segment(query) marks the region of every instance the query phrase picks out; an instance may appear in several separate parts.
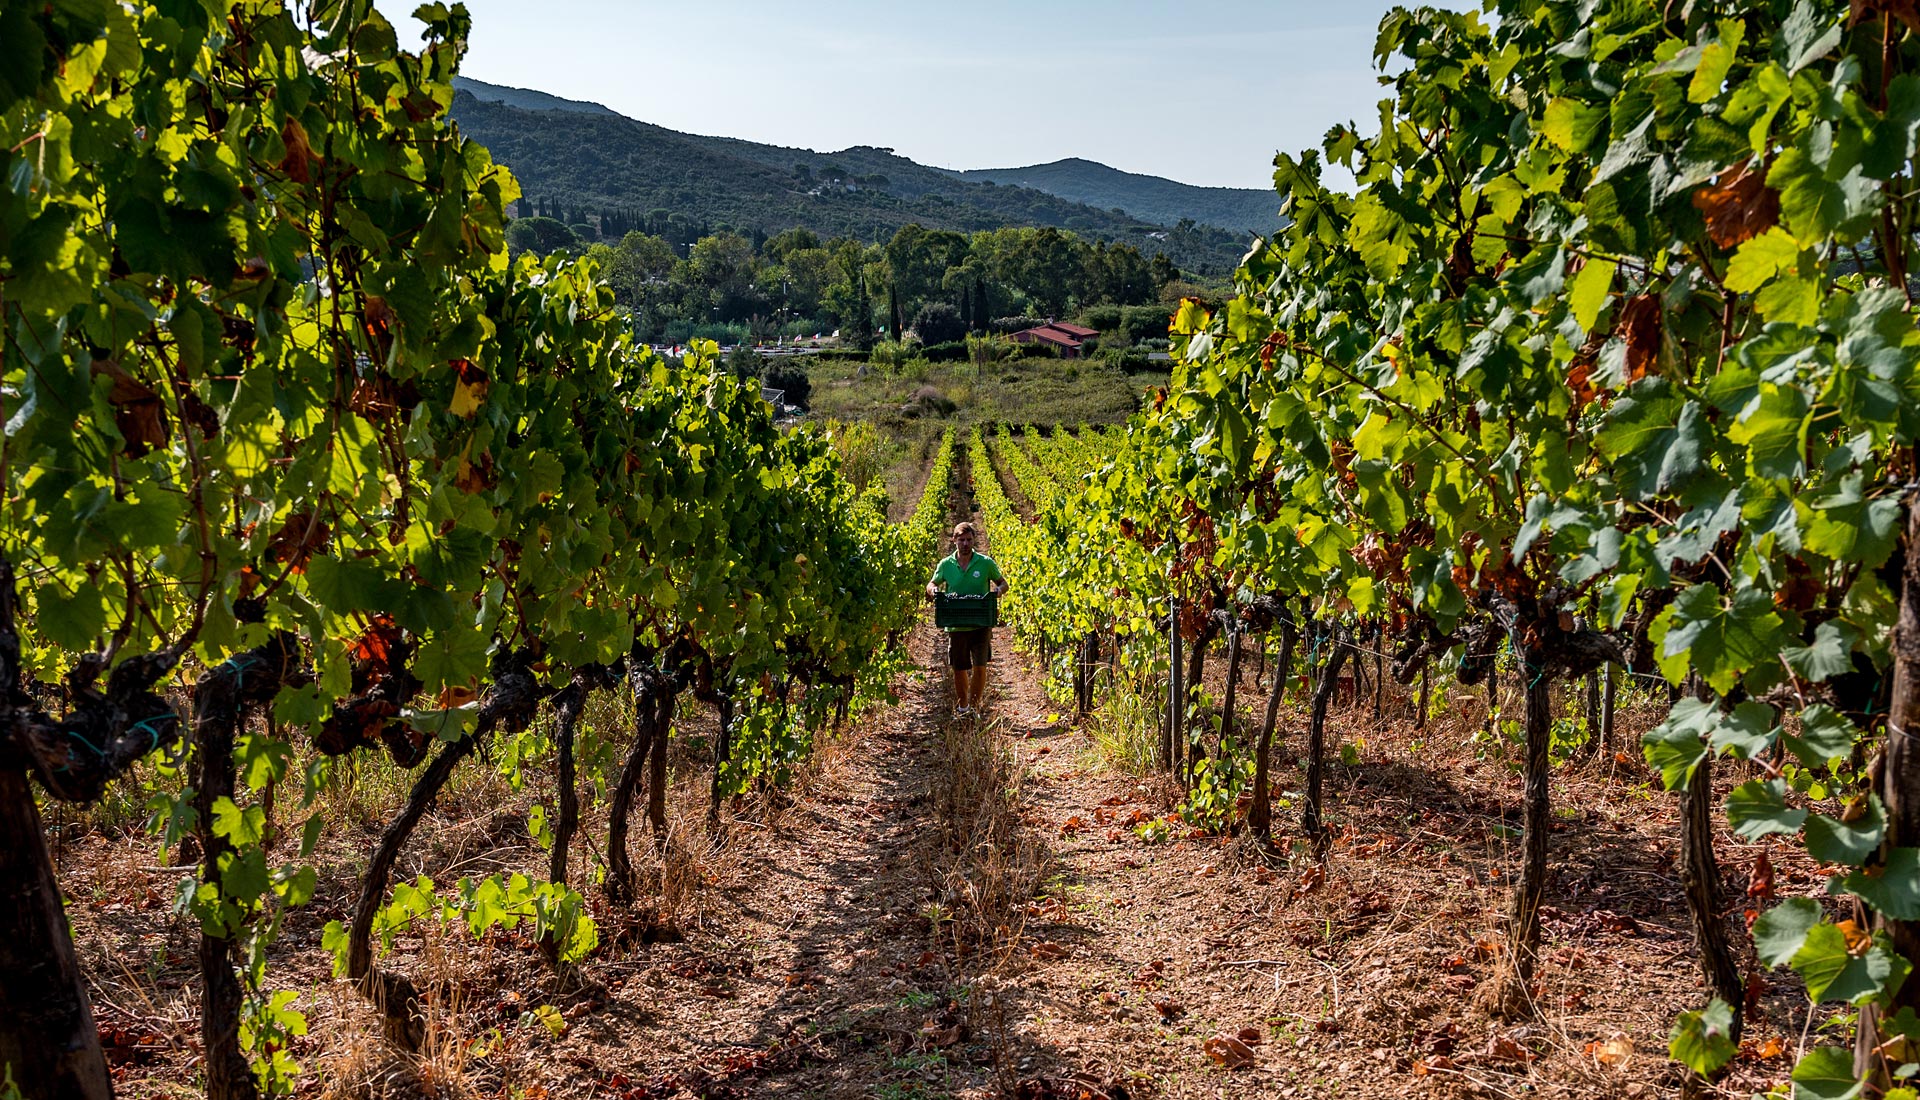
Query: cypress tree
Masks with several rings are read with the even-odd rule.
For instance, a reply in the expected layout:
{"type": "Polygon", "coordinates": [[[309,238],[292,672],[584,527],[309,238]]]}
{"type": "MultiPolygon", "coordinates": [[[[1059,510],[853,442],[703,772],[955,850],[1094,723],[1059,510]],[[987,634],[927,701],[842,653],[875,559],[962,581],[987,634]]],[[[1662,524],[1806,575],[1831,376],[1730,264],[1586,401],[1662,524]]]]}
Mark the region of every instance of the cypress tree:
{"type": "Polygon", "coordinates": [[[904,335],[902,321],[901,309],[896,286],[890,281],[889,286],[889,301],[891,328],[890,333],[892,339],[896,342],[902,341],[904,335]]]}

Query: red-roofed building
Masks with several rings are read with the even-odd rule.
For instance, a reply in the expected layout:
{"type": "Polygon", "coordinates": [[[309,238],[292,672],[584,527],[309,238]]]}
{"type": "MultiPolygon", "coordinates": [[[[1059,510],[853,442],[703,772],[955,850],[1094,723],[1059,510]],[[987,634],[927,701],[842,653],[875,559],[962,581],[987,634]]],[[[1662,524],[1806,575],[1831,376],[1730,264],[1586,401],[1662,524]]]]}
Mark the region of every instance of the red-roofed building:
{"type": "Polygon", "coordinates": [[[1044,325],[1012,333],[1008,338],[1015,343],[1037,343],[1049,345],[1057,349],[1062,358],[1079,358],[1083,353],[1083,342],[1098,335],[1098,330],[1057,322],[1050,322],[1044,325]]]}
{"type": "Polygon", "coordinates": [[[1095,329],[1054,321],[1045,326],[1065,333],[1081,341],[1098,336],[1100,332],[1095,329]]]}

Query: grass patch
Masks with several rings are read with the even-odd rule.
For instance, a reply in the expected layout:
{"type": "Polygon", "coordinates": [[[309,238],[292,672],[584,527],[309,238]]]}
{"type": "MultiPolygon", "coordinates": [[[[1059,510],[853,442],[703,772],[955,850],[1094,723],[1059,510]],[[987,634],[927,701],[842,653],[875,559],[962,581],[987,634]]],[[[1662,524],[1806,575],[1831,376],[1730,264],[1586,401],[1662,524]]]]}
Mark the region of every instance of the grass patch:
{"type": "Polygon", "coordinates": [[[1123,423],[1139,408],[1149,391],[1168,382],[1168,374],[1157,372],[1127,373],[1101,360],[1019,359],[977,368],[971,363],[935,364],[913,358],[892,368],[839,361],[809,362],[806,367],[813,386],[811,415],[820,419],[868,420],[899,433],[922,419],[902,414],[902,410],[922,387],[930,387],[958,407],[953,415],[965,423],[1005,422],[1017,425],[1103,425],[1123,423]]]}

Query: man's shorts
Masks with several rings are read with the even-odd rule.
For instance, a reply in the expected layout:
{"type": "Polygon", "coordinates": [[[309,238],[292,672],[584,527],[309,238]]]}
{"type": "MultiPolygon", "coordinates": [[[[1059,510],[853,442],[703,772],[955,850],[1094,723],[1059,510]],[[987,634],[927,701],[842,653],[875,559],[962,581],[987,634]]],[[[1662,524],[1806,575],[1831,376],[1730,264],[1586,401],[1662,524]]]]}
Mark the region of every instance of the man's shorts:
{"type": "Polygon", "coordinates": [[[985,666],[992,661],[991,638],[991,628],[982,628],[949,631],[949,659],[951,668],[956,671],[967,671],[977,666],[985,666]]]}

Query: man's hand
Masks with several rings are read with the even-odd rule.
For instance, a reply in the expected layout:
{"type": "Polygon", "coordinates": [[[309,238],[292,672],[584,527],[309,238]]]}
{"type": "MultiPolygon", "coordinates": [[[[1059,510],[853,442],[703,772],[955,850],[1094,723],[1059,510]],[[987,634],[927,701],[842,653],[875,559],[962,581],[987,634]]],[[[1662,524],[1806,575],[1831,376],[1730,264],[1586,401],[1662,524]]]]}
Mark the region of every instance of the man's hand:
{"type": "Polygon", "coordinates": [[[994,595],[1003,595],[1008,589],[1008,583],[1004,580],[996,580],[990,583],[990,587],[994,595]]]}
{"type": "Polygon", "coordinates": [[[938,590],[936,586],[933,582],[929,582],[926,587],[926,595],[929,600],[937,598],[938,590]]]}

